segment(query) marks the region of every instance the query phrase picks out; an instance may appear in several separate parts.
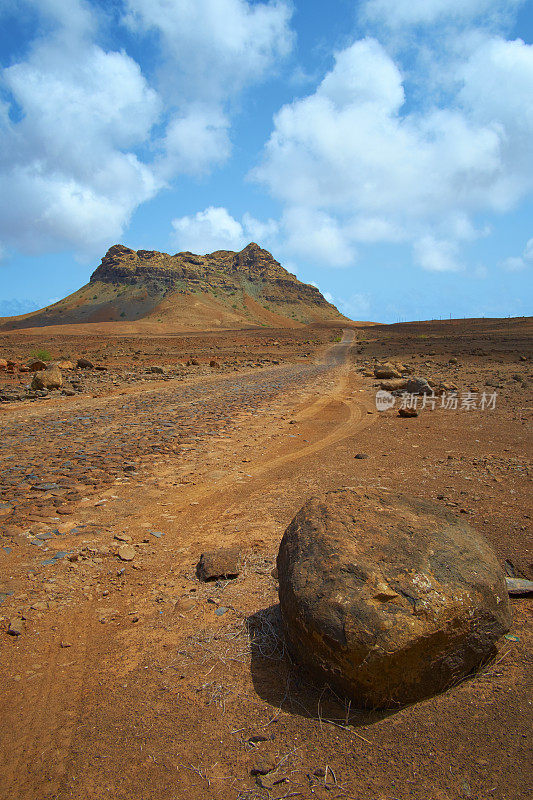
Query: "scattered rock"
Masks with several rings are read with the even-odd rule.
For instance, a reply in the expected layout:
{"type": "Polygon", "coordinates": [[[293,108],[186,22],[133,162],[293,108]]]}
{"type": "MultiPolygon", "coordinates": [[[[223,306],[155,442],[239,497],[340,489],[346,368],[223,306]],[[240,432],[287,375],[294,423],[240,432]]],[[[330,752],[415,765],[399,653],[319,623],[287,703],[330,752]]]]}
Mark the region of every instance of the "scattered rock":
{"type": "Polygon", "coordinates": [[[235,578],[239,575],[240,567],[240,558],[239,551],[235,548],[221,548],[216,550],[207,552],[202,554],[197,566],[197,575],[201,581],[209,581],[221,578],[235,578]]]}
{"type": "Polygon", "coordinates": [[[22,634],[24,630],[24,624],[22,619],[18,618],[14,618],[10,620],[9,625],[7,631],[8,634],[14,636],[18,636],[22,634]]]}
{"type": "Polygon", "coordinates": [[[533,593],[533,581],[525,579],[507,577],[505,578],[508,594],[514,596],[526,596],[533,593]]]}
{"type": "Polygon", "coordinates": [[[128,544],[123,544],[118,549],[118,557],[123,561],[132,561],[136,554],[135,548],[128,544]]]}
{"type": "Polygon", "coordinates": [[[196,601],[190,598],[182,598],[175,603],[174,610],[178,613],[186,613],[194,609],[197,605],[196,601]]]}
{"type": "Polygon", "coordinates": [[[427,380],[423,378],[410,378],[406,386],[406,392],[409,394],[432,394],[432,389],[427,380]]]}
{"type": "Polygon", "coordinates": [[[390,391],[388,392],[405,390],[408,383],[408,379],[399,378],[380,382],[380,388],[385,391],[390,391]]]}
{"type": "Polygon", "coordinates": [[[418,417],[418,412],[416,409],[412,408],[400,408],[398,412],[398,416],[404,418],[411,418],[418,417]]]}
{"type": "Polygon", "coordinates": [[[272,772],[276,769],[276,760],[272,756],[266,755],[262,755],[257,758],[254,762],[250,770],[250,775],[265,775],[272,772]]]}
{"type": "Polygon", "coordinates": [[[388,379],[401,378],[401,373],[392,365],[388,363],[384,363],[386,364],[376,366],[374,370],[374,376],[379,379],[388,379]]]}
{"type": "Polygon", "coordinates": [[[503,574],[490,545],[467,524],[429,502],[390,493],[362,494],[350,489],[341,489],[307,501],[284,533],[278,556],[279,594],[285,632],[293,656],[313,672],[362,707],[393,707],[416,701],[450,687],[495,654],[495,641],[510,628],[510,608],[503,574]]]}
{"type": "Polygon", "coordinates": [[[29,371],[35,372],[47,369],[47,363],[39,359],[32,359],[28,364],[29,371]]]}
{"type": "Polygon", "coordinates": [[[53,389],[59,389],[62,385],[62,375],[60,370],[55,364],[46,369],[35,372],[31,384],[31,388],[39,390],[46,389],[48,390],[53,389]]]}

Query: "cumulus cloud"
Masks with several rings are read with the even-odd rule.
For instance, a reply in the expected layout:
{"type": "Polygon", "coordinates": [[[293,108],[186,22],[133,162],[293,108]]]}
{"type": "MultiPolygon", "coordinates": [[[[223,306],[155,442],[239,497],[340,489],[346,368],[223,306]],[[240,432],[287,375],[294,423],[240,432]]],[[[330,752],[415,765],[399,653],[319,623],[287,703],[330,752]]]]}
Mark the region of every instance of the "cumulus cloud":
{"type": "MultiPolygon", "coordinates": [[[[27,52],[0,73],[0,134],[3,140],[0,155],[0,243],[31,253],[73,247],[78,253],[92,256],[120,237],[134,210],[180,174],[200,175],[229,158],[230,150],[230,100],[246,87],[263,78],[273,63],[287,53],[291,46],[290,9],[282,2],[254,3],[243,0],[126,0],[126,20],[139,36],[155,32],[160,38],[158,51],[146,40],[157,73],[148,80],[138,63],[122,49],[107,50],[97,42],[107,19],[100,7],[81,0],[20,0],[24,10],[32,9],[37,33],[27,52]]],[[[4,3],[0,11],[14,13],[16,6],[4,3]]]]}
{"type": "Polygon", "coordinates": [[[508,41],[484,34],[470,41],[470,49],[453,63],[455,91],[444,106],[430,96],[414,106],[407,97],[402,70],[382,44],[370,37],[355,42],[336,55],[333,68],[310,95],[284,106],[274,118],[274,127],[259,165],[252,174],[284,205],[283,220],[290,221],[285,240],[291,251],[320,262],[330,243],[331,261],[342,266],[354,259],[354,247],[358,242],[403,241],[412,243],[416,260],[422,268],[433,271],[454,271],[461,268],[459,244],[485,234],[472,221],[479,213],[509,210],[533,189],[533,94],[527,89],[533,85],[533,47],[521,41],[508,41]]]}
{"type": "Polygon", "coordinates": [[[501,265],[506,271],[513,272],[519,272],[524,270],[533,266],[533,238],[528,240],[521,256],[508,257],[503,261],[501,265]]]}
{"type": "Polygon", "coordinates": [[[274,239],[278,231],[278,224],[273,220],[261,222],[248,213],[244,214],[241,221],[236,220],[225,208],[211,206],[193,215],[180,217],[172,220],[173,233],[172,240],[179,250],[189,250],[196,253],[205,254],[220,249],[240,251],[251,241],[255,241],[262,246],[268,246],[274,239]]]}
{"type": "Polygon", "coordinates": [[[198,175],[227,159],[231,151],[228,103],[247,87],[263,79],[292,49],[293,35],[290,27],[291,9],[287,2],[252,3],[245,0],[126,0],[124,20],[130,29],[141,35],[154,34],[158,37],[162,58],[157,71],[157,85],[170,116],[163,142],[163,153],[156,166],[165,177],[177,170],[198,175]]]}
{"type": "Polygon", "coordinates": [[[211,206],[191,216],[185,216],[171,220],[174,231],[173,239],[179,250],[189,250],[195,253],[204,254],[219,250],[240,250],[245,246],[244,231],[241,223],[234,219],[225,208],[211,206]]]}
{"type": "Polygon", "coordinates": [[[172,95],[177,91],[180,97],[185,96],[194,101],[200,99],[218,104],[221,98],[236,94],[246,86],[262,78],[277,60],[286,56],[292,47],[293,35],[289,24],[292,13],[290,5],[280,0],[273,2],[254,3],[243,0],[127,0],[125,20],[132,30],[143,32],[152,31],[157,32],[167,61],[161,68],[160,77],[167,94],[172,95]]]}

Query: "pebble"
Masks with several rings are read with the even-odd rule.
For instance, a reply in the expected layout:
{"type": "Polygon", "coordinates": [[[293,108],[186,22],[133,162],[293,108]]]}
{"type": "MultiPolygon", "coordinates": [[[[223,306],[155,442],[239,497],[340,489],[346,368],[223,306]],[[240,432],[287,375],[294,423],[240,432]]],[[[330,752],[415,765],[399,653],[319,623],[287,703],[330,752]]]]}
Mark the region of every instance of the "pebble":
{"type": "Polygon", "coordinates": [[[22,619],[18,618],[10,619],[8,630],[7,629],[8,634],[14,636],[18,636],[22,634],[24,629],[24,624],[22,619]]]}
{"type": "Polygon", "coordinates": [[[118,552],[118,556],[120,560],[127,561],[132,561],[136,554],[136,550],[131,546],[126,544],[119,547],[118,552]]]}

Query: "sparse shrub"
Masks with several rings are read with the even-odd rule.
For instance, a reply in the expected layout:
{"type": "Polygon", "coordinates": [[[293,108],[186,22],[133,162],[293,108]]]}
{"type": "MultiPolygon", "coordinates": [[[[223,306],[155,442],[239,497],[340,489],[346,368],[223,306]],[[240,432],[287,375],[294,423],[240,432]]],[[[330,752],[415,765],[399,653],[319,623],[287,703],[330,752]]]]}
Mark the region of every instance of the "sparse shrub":
{"type": "Polygon", "coordinates": [[[46,348],[34,349],[30,354],[31,358],[37,359],[45,362],[52,360],[52,355],[46,348]]]}

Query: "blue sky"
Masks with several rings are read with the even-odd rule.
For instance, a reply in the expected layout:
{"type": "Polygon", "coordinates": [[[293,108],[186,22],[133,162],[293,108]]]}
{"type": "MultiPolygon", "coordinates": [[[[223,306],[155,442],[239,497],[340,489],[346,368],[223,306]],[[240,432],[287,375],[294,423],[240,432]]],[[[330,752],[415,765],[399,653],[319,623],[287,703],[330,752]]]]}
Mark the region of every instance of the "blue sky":
{"type": "Polygon", "coordinates": [[[386,322],[437,317],[522,315],[532,313],[533,221],[533,0],[270,0],[0,0],[0,315],[24,313],[66,295],[85,283],[109,246],[119,241],[136,249],[209,251],[241,248],[254,239],[303,280],[314,283],[351,318],[386,322]]]}

